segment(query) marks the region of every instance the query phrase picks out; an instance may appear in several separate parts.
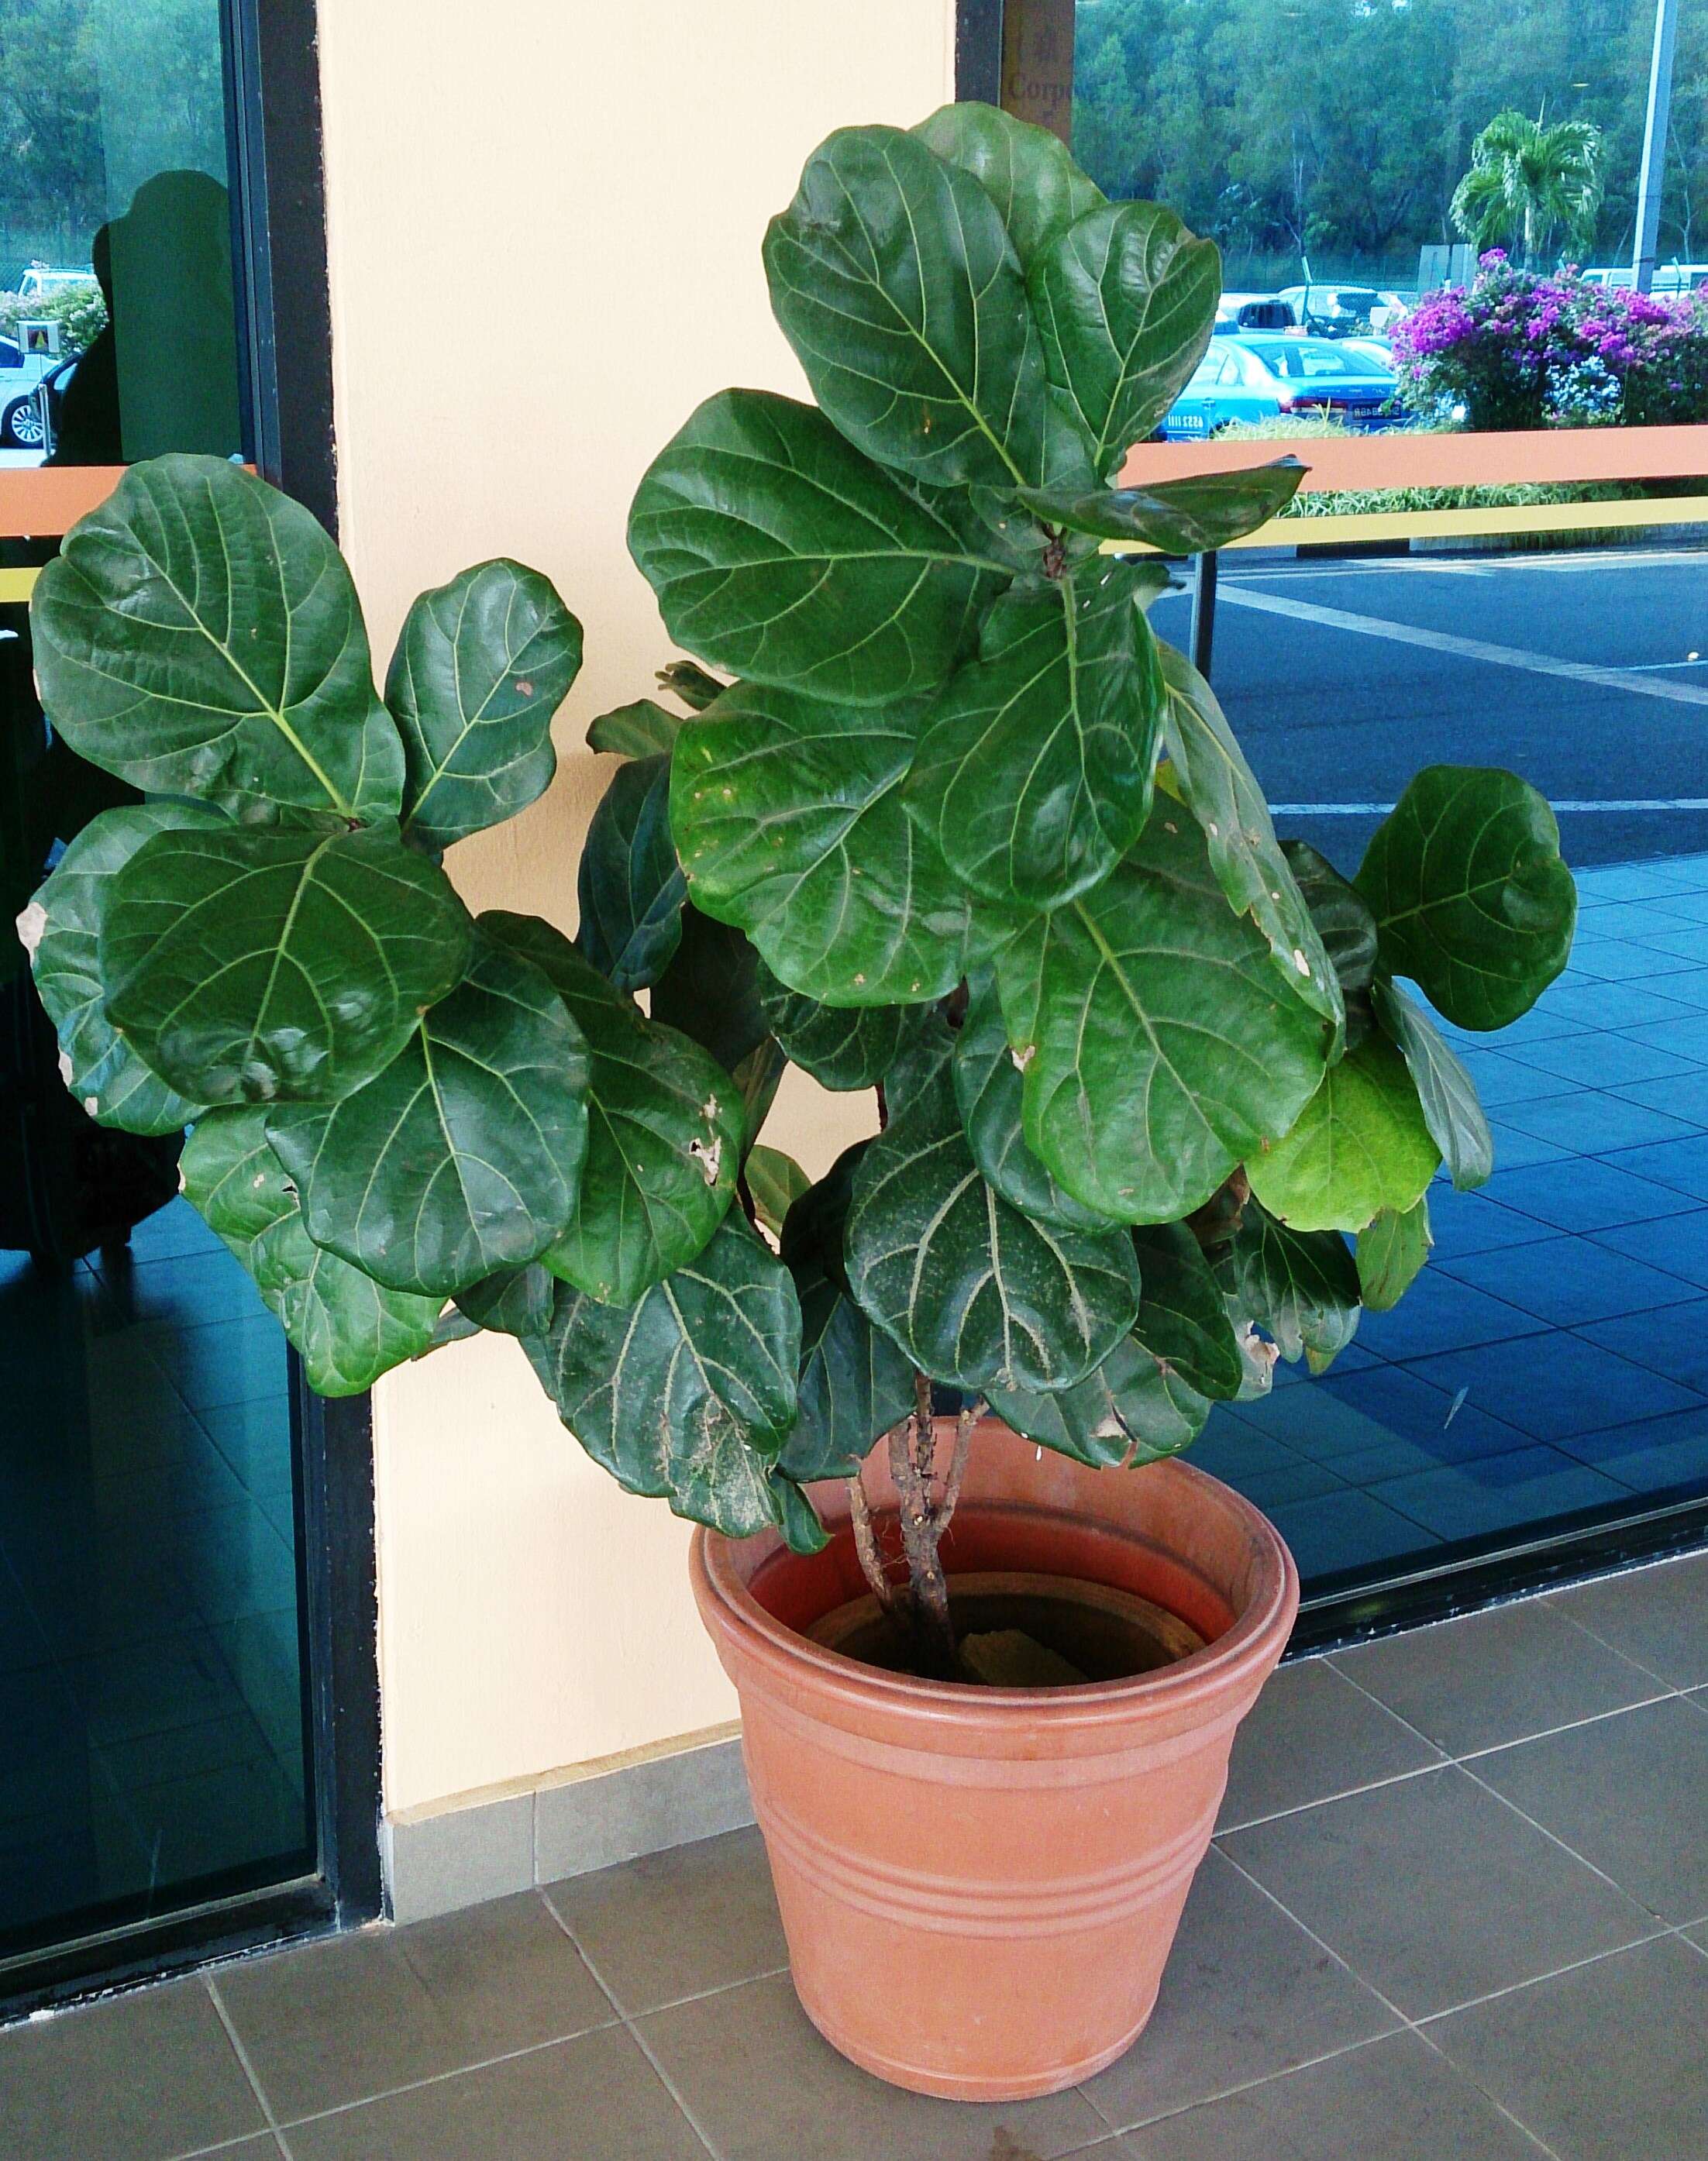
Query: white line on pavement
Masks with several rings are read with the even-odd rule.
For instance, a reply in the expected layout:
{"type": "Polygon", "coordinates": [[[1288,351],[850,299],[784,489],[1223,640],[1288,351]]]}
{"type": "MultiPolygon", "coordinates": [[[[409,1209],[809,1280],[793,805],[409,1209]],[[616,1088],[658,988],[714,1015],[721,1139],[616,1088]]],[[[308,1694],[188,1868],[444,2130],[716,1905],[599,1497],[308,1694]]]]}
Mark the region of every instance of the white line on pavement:
{"type": "Polygon", "coordinates": [[[1225,603],[1315,623],[1324,627],[1536,674],[1619,690],[1627,695],[1695,706],[1708,706],[1708,691],[1667,680],[1636,680],[1616,670],[1405,624],[1260,591],[1242,586],[1227,587],[1221,596],[1225,603]]]}

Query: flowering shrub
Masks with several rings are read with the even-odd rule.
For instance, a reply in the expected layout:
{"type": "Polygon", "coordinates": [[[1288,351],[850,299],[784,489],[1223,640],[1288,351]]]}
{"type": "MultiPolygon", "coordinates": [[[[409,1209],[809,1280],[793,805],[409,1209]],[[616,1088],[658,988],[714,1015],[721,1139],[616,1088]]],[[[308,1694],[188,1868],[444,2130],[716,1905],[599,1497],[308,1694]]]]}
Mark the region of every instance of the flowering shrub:
{"type": "Polygon", "coordinates": [[[18,324],[22,320],[59,321],[60,328],[62,351],[66,353],[85,351],[107,322],[107,308],[100,287],[92,280],[25,299],[14,291],[0,292],[0,336],[16,339],[18,324]]]}
{"type": "Polygon", "coordinates": [[[1484,254],[1473,284],[1429,294],[1392,335],[1399,398],[1410,410],[1438,423],[1451,419],[1478,430],[1612,422],[1642,424],[1708,419],[1708,310],[1696,294],[1674,300],[1586,284],[1571,265],[1548,276],[1518,269],[1498,249],[1484,254]]]}

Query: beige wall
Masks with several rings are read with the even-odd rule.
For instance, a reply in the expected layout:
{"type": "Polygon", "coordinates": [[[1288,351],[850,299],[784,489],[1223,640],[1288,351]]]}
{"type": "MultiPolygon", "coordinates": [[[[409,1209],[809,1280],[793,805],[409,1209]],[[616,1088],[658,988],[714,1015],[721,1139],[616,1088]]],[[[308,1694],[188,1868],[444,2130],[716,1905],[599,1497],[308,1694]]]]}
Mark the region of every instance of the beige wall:
{"type": "MultiPolygon", "coordinates": [[[[951,94],[953,0],[320,0],[343,534],[382,656],[412,595],[484,556],[512,554],[550,574],[587,627],[586,671],[558,725],[563,769],[548,799],[522,820],[454,851],[449,867],[471,903],[528,908],[573,927],[579,839],[602,779],[581,740],[591,714],[643,692],[670,648],[622,543],[627,502],[644,465],[703,395],[729,383],[799,388],[794,362],[769,319],[758,250],[766,218],[788,200],[804,155],[836,124],[919,117],[951,94]]],[[[694,1618],[684,1572],[687,1530],[659,1503],[625,1497],[560,1429],[514,1346],[484,1338],[387,1379],[376,1406],[387,1805],[408,1808],[664,1740],[729,1718],[734,1702],[694,1618]]],[[[768,1134],[822,1169],[862,1113],[793,1079],[768,1134]]]]}

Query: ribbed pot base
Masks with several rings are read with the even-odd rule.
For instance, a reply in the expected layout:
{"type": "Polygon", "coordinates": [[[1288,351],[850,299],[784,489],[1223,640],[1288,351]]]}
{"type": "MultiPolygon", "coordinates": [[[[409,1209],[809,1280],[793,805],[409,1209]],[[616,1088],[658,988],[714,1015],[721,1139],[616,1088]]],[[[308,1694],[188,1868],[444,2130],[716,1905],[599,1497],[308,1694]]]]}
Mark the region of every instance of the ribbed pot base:
{"type": "MultiPolygon", "coordinates": [[[[1152,1673],[1079,1685],[1028,1691],[925,1681],[863,1665],[806,1638],[805,1632],[864,1591],[841,1487],[815,1489],[832,1543],[817,1557],[791,1555],[775,1534],[738,1543],[698,1533],[691,1565],[699,1606],[742,1701],[744,1752],[803,2007],[833,2047],[881,2079],[919,2092],[977,2101],[1033,2097],[1074,2085],[1122,2054],[1148,2019],[1190,1882],[1211,1835],[1234,1731],[1279,1657],[1297,1609],[1297,1575],[1277,1533],[1238,1495],[1178,1461],[1102,1474],[1037,1450],[992,1420],[980,1427],[944,1558],[951,1575],[1013,1570],[1105,1585],[1179,1616],[1204,1647],[1152,1673]]],[[[896,1497],[873,1461],[866,1476],[879,1516],[896,1497]]]]}

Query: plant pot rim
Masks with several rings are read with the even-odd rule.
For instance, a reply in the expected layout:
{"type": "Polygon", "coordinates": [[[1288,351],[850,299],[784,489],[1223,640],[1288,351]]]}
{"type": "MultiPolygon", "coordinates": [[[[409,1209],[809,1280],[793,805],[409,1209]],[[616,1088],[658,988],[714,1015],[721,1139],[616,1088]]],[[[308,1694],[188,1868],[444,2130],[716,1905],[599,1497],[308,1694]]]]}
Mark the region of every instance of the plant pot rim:
{"type": "Polygon", "coordinates": [[[1200,1650],[1159,1669],[1125,1679],[1044,1690],[997,1688],[891,1674],[814,1643],[771,1615],[749,1590],[737,1556],[760,1546],[773,1553],[783,1542],[776,1531],[738,1542],[702,1527],[695,1531],[690,1570],[697,1602],[708,1622],[721,1607],[723,1625],[743,1638],[743,1652],[785,1688],[804,1665],[814,1669],[815,1690],[857,1713],[883,1703],[897,1713],[923,1719],[939,1733],[958,1729],[966,1735],[1023,1721],[1064,1735],[1080,1728],[1105,1729],[1130,1707],[1189,1714],[1199,1698],[1220,1697],[1243,1667],[1268,1669],[1273,1659],[1276,1632],[1289,1633],[1299,1594],[1296,1566],[1278,1533],[1252,1503],[1219,1481],[1174,1457],[1131,1469],[1098,1471],[1097,1478],[1167,1481],[1182,1488],[1194,1504],[1232,1518],[1248,1548],[1250,1571],[1246,1594],[1232,1625],[1200,1650]]]}

